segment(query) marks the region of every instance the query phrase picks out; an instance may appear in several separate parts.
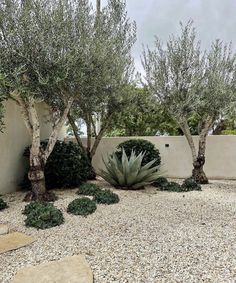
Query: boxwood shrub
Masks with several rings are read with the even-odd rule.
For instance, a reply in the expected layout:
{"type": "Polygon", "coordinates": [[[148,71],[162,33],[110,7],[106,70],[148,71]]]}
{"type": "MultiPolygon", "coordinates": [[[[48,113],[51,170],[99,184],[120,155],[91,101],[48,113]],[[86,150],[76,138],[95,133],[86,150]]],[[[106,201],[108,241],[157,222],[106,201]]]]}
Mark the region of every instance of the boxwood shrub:
{"type": "Polygon", "coordinates": [[[132,140],[125,141],[118,145],[116,152],[115,152],[117,156],[121,159],[122,155],[122,149],[123,147],[128,157],[130,157],[132,150],[135,151],[136,155],[142,152],[146,152],[142,162],[142,165],[145,165],[154,159],[156,159],[156,161],[153,165],[153,167],[159,165],[160,165],[161,161],[159,150],[155,148],[154,144],[146,140],[140,139],[130,139],[132,140]]]}
{"type": "MultiPolygon", "coordinates": [[[[88,179],[89,176],[92,169],[91,164],[83,148],[79,145],[75,143],[71,142],[66,143],[62,141],[57,141],[53,150],[45,166],[45,177],[46,185],[47,189],[62,188],[69,188],[76,187],[88,179]]],[[[21,188],[32,189],[26,173],[24,180],[21,184],[21,188]]],[[[27,147],[24,154],[29,160],[29,147],[27,147]]],[[[47,141],[42,141],[41,145],[44,149],[47,145],[47,141]]]]}
{"type": "Polygon", "coordinates": [[[82,198],[76,199],[74,200],[68,205],[67,212],[75,215],[79,215],[86,216],[95,212],[97,208],[95,201],[89,199],[89,198],[84,197],[82,198]]]}

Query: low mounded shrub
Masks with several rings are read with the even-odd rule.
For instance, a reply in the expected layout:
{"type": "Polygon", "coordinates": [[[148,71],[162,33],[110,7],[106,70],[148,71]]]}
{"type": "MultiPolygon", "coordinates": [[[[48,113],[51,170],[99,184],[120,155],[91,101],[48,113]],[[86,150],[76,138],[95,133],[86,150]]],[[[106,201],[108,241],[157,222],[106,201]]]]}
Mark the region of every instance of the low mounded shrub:
{"type": "Polygon", "coordinates": [[[200,191],[201,189],[201,185],[200,185],[191,177],[186,179],[185,179],[182,185],[182,189],[185,191],[191,191],[196,190],[200,191]]]}
{"type": "Polygon", "coordinates": [[[164,186],[168,184],[168,182],[167,178],[164,177],[160,177],[158,178],[151,184],[155,187],[162,188],[164,186]]]}
{"type": "Polygon", "coordinates": [[[108,190],[102,190],[95,195],[93,200],[97,202],[99,204],[108,204],[106,205],[114,204],[119,202],[119,196],[111,191],[107,189],[108,190]]]}
{"type": "Polygon", "coordinates": [[[162,185],[160,188],[161,191],[167,191],[178,192],[182,192],[183,190],[180,184],[179,184],[175,182],[169,182],[167,183],[162,185]]]}
{"type": "MultiPolygon", "coordinates": [[[[83,182],[87,180],[90,175],[92,169],[91,164],[83,148],[77,144],[72,142],[67,143],[62,141],[57,141],[53,150],[47,161],[45,168],[45,177],[46,185],[47,189],[60,188],[67,188],[76,187],[83,182]]],[[[21,185],[22,188],[31,189],[31,185],[26,174],[24,179],[21,185]]],[[[30,151],[28,146],[25,150],[24,155],[29,158],[30,151]]],[[[47,141],[43,141],[41,145],[44,149],[47,145],[47,141]]]]}
{"type": "Polygon", "coordinates": [[[98,192],[102,190],[95,184],[89,183],[83,183],[83,184],[79,186],[79,190],[77,192],[78,195],[82,195],[93,196],[98,192]]]}
{"type": "Polygon", "coordinates": [[[54,204],[43,202],[32,202],[26,206],[23,212],[27,217],[25,221],[26,226],[31,227],[33,227],[39,229],[45,229],[60,225],[64,222],[64,218],[62,212],[53,205],[54,204]]]}
{"type": "Polygon", "coordinates": [[[1,198],[0,199],[0,211],[8,207],[7,203],[1,198]]]}
{"type": "Polygon", "coordinates": [[[132,151],[134,151],[136,155],[140,154],[141,153],[145,153],[142,161],[142,165],[145,165],[155,159],[156,159],[156,162],[152,165],[153,167],[157,166],[161,164],[161,159],[160,155],[159,150],[155,148],[154,144],[146,140],[140,139],[133,139],[126,141],[118,145],[116,152],[115,152],[118,158],[121,159],[122,155],[122,149],[124,149],[126,153],[128,158],[131,156],[132,151]]]}
{"type": "Polygon", "coordinates": [[[68,205],[67,212],[75,215],[79,215],[86,216],[95,212],[97,208],[95,201],[91,200],[88,198],[84,197],[84,198],[75,199],[68,205]]]}

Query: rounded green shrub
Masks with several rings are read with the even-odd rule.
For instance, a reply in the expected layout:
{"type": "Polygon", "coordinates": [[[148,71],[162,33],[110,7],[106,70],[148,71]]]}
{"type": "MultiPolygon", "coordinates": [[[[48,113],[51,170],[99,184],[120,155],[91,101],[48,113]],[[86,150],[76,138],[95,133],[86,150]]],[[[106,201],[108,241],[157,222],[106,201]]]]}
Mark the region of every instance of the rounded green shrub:
{"type": "Polygon", "coordinates": [[[101,190],[100,192],[96,193],[95,197],[94,195],[94,200],[99,204],[109,204],[107,205],[118,203],[119,201],[119,196],[111,191],[107,189],[108,190],[101,190]]]}
{"type": "Polygon", "coordinates": [[[77,194],[82,195],[93,196],[98,192],[102,190],[95,184],[89,183],[83,183],[83,184],[79,186],[79,191],[78,189],[77,194]]]}
{"type": "Polygon", "coordinates": [[[8,207],[7,203],[1,198],[0,199],[0,211],[8,207]]]}
{"type": "Polygon", "coordinates": [[[182,192],[183,190],[180,184],[179,184],[175,182],[169,182],[167,183],[162,185],[160,188],[161,191],[167,191],[178,192],[182,192]]]}
{"type": "Polygon", "coordinates": [[[201,190],[201,185],[200,185],[191,177],[186,179],[185,179],[182,185],[182,189],[185,191],[201,190]]]}
{"type": "Polygon", "coordinates": [[[160,177],[156,179],[156,181],[151,184],[155,187],[161,188],[166,185],[168,184],[168,182],[167,178],[163,177],[160,177]]]}
{"type": "Polygon", "coordinates": [[[22,214],[27,215],[31,213],[31,212],[36,210],[39,209],[41,210],[42,209],[50,207],[50,208],[54,206],[51,203],[47,202],[35,201],[33,201],[31,202],[25,206],[24,210],[23,210],[22,214]]]}
{"type": "Polygon", "coordinates": [[[127,157],[131,157],[132,149],[136,154],[137,155],[141,153],[141,152],[145,153],[142,163],[142,165],[145,165],[154,159],[156,159],[156,161],[152,166],[152,167],[160,165],[161,161],[159,150],[155,148],[154,144],[146,140],[140,139],[132,139],[127,141],[126,141],[118,145],[116,152],[115,152],[119,159],[121,159],[122,155],[122,148],[125,150],[127,157]]]}
{"type": "Polygon", "coordinates": [[[86,216],[95,212],[97,208],[96,203],[88,198],[84,197],[84,198],[75,199],[68,205],[67,212],[75,215],[79,215],[86,216]]]}
{"type": "Polygon", "coordinates": [[[33,227],[39,229],[45,229],[60,225],[64,222],[64,218],[62,212],[53,205],[54,204],[43,202],[32,202],[26,206],[23,212],[27,217],[25,221],[26,226],[31,227],[33,227]]]}
{"type": "MultiPolygon", "coordinates": [[[[76,143],[70,142],[57,141],[53,150],[45,166],[45,177],[46,185],[47,189],[60,188],[67,188],[76,187],[89,178],[92,168],[91,163],[88,158],[87,155],[82,147],[76,143]]],[[[26,173],[24,180],[21,184],[21,187],[30,189],[31,186],[26,173]]],[[[29,158],[29,147],[27,147],[23,155],[29,158]]],[[[42,148],[46,148],[47,144],[47,140],[40,143],[42,148]]]]}

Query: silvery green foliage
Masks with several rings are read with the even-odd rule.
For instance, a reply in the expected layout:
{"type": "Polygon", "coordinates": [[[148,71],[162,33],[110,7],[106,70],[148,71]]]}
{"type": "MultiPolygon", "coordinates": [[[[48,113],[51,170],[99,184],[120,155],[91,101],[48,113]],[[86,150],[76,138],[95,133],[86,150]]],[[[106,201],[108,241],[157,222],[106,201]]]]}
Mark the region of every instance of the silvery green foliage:
{"type": "Polygon", "coordinates": [[[73,0],[23,0],[5,0],[0,2],[0,73],[5,76],[7,83],[0,85],[0,92],[9,94],[9,96],[20,95],[26,102],[30,96],[37,100],[46,102],[56,108],[60,108],[68,97],[75,96],[80,90],[80,81],[84,76],[84,62],[88,52],[88,42],[91,41],[92,33],[91,26],[94,17],[90,14],[91,10],[86,0],[77,1],[73,0]]]}
{"type": "Polygon", "coordinates": [[[197,113],[203,121],[210,116],[214,120],[219,116],[232,101],[232,97],[235,68],[235,54],[232,54],[231,45],[225,45],[219,40],[213,43],[210,50],[206,52],[201,49],[200,43],[196,39],[196,33],[191,21],[185,26],[181,25],[181,34],[178,36],[171,36],[164,47],[161,43],[159,39],[156,39],[154,51],[147,48],[143,55],[143,65],[145,70],[147,83],[151,91],[158,101],[163,104],[176,120],[181,123],[182,118],[188,119],[193,113],[197,113]]]}
{"type": "Polygon", "coordinates": [[[137,155],[132,151],[130,158],[128,158],[124,150],[123,151],[121,160],[117,157],[115,153],[108,157],[108,161],[103,161],[107,171],[102,170],[100,173],[101,177],[102,177],[113,186],[118,187],[132,189],[138,189],[143,187],[151,183],[157,179],[160,175],[159,170],[159,166],[152,167],[153,163],[155,163],[155,159],[142,167],[142,162],[145,153],[141,153],[137,155]]]}
{"type": "Polygon", "coordinates": [[[127,97],[125,87],[132,81],[134,68],[133,61],[131,54],[131,49],[136,39],[136,26],[134,22],[131,22],[127,16],[125,0],[109,0],[107,5],[102,9],[98,16],[93,9],[94,30],[91,43],[89,46],[88,55],[85,59],[86,61],[84,72],[84,80],[81,81],[82,95],[80,93],[77,101],[74,105],[73,112],[75,119],[82,117],[86,120],[92,119],[93,115],[97,114],[101,115],[102,121],[106,120],[110,114],[117,111],[126,106],[127,97]]]}

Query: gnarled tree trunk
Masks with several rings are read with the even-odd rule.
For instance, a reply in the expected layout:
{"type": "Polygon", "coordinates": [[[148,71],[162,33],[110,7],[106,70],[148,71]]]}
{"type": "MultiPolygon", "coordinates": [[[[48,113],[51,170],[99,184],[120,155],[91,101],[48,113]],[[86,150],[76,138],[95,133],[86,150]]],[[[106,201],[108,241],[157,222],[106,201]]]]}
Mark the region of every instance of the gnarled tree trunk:
{"type": "Polygon", "coordinates": [[[44,162],[42,156],[38,155],[33,155],[31,152],[30,157],[30,169],[28,173],[28,177],[31,183],[32,191],[31,193],[27,195],[26,200],[31,200],[35,199],[39,200],[43,200],[45,199],[46,189],[45,183],[44,166],[44,162]]]}
{"type": "Polygon", "coordinates": [[[73,98],[71,98],[66,102],[66,106],[60,118],[56,121],[51,134],[49,138],[47,146],[45,150],[42,149],[40,143],[40,125],[38,116],[37,111],[35,107],[35,102],[33,97],[25,98],[21,97],[21,95],[16,93],[12,93],[12,98],[20,107],[22,114],[23,119],[27,128],[32,139],[32,145],[30,149],[30,168],[28,173],[28,177],[31,183],[32,191],[26,195],[25,199],[26,201],[37,200],[52,200],[52,195],[46,191],[44,170],[47,160],[51,153],[58,138],[61,129],[65,123],[69,111],[73,103],[73,98]]]}
{"type": "Polygon", "coordinates": [[[193,162],[193,166],[194,166],[192,173],[193,178],[199,183],[202,184],[206,184],[208,183],[208,179],[205,173],[203,168],[205,163],[206,142],[206,141],[209,130],[213,123],[214,119],[213,117],[207,117],[202,126],[199,137],[198,154],[196,158],[193,162]]]}
{"type": "Polygon", "coordinates": [[[201,184],[206,184],[208,183],[208,179],[204,171],[205,158],[206,144],[206,140],[208,132],[213,122],[213,118],[212,117],[208,117],[202,126],[199,137],[198,152],[197,151],[187,122],[184,118],[180,125],[183,132],[187,140],[191,150],[193,161],[193,165],[192,176],[196,181],[197,182],[201,184]]]}

